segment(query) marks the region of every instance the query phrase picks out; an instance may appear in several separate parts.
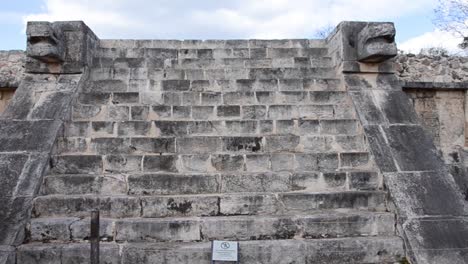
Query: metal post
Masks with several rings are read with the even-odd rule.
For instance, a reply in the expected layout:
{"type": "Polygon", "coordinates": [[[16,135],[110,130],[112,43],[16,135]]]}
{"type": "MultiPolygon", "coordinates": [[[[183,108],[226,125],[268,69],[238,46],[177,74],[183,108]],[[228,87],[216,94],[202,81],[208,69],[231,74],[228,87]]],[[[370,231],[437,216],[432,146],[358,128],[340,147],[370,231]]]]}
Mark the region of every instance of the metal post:
{"type": "Polygon", "coordinates": [[[91,230],[90,237],[91,247],[90,256],[91,260],[91,264],[99,264],[99,249],[100,233],[99,229],[100,225],[100,221],[99,210],[93,210],[91,213],[91,224],[90,228],[91,230]]]}

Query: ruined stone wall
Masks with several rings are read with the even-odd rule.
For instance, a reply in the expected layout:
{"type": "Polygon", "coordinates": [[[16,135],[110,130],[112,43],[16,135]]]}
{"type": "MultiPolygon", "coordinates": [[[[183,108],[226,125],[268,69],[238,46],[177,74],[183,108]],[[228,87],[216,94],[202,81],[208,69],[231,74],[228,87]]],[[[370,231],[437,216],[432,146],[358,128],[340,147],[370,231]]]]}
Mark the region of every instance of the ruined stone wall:
{"type": "Polygon", "coordinates": [[[444,161],[466,199],[468,199],[468,114],[468,99],[468,58],[452,56],[400,55],[396,60],[396,72],[402,83],[404,90],[409,97],[425,129],[429,131],[439,152],[443,155],[444,161]]]}
{"type": "Polygon", "coordinates": [[[10,51],[0,51],[0,89],[6,87],[10,88],[14,87],[18,87],[24,72],[24,65],[26,57],[24,51],[16,50],[10,51]]]}
{"type": "Polygon", "coordinates": [[[0,89],[0,113],[2,113],[6,108],[9,103],[13,97],[15,90],[14,88],[9,88],[3,89],[4,88],[0,89]]]}
{"type": "Polygon", "coordinates": [[[467,141],[465,137],[465,128],[466,124],[465,117],[465,91],[461,90],[455,90],[451,91],[431,89],[432,90],[416,89],[407,89],[406,92],[410,98],[421,121],[425,127],[433,136],[435,145],[441,150],[446,160],[450,161],[452,153],[465,146],[467,141]]]}
{"type": "Polygon", "coordinates": [[[19,85],[24,73],[25,53],[22,51],[15,51],[0,51],[0,113],[2,113],[12,98],[16,89],[19,85]]]}
{"type": "Polygon", "coordinates": [[[411,99],[416,111],[425,127],[430,131],[434,139],[435,144],[443,153],[447,161],[450,153],[457,149],[462,148],[466,145],[465,132],[466,115],[465,111],[466,99],[466,94],[465,89],[468,89],[468,58],[457,56],[432,56],[420,54],[416,55],[412,54],[401,54],[396,58],[395,69],[398,76],[403,83],[406,92],[411,99]]]}
{"type": "Polygon", "coordinates": [[[419,82],[459,82],[468,81],[468,57],[450,56],[429,56],[420,54],[416,55],[412,54],[401,54],[396,59],[395,69],[400,79],[404,81],[419,82]]]}

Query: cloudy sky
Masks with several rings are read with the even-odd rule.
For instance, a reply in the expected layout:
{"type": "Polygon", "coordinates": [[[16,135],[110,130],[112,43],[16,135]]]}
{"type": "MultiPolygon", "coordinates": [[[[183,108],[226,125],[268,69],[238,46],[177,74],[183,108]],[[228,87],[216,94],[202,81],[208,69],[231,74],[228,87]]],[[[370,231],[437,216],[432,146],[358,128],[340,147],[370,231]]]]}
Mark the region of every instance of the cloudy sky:
{"type": "Polygon", "coordinates": [[[57,21],[64,20],[84,20],[100,38],[128,38],[193,39],[282,38],[314,38],[320,30],[345,20],[380,21],[391,21],[396,23],[398,47],[406,51],[417,52],[422,48],[433,47],[444,47],[455,52],[457,43],[461,41],[450,34],[437,31],[432,24],[433,11],[438,0],[2,0],[0,12],[0,31],[2,38],[0,49],[25,49],[25,22],[37,20],[57,21]]]}

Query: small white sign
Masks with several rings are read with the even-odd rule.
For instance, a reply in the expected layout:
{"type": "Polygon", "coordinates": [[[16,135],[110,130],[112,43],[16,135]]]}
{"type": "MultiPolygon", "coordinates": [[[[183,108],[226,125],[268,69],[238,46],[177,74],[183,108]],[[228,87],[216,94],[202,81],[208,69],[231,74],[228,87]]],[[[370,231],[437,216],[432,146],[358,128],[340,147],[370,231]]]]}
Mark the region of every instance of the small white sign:
{"type": "Polygon", "coordinates": [[[212,260],[215,261],[233,261],[237,262],[238,260],[238,242],[222,241],[212,241],[212,260]]]}

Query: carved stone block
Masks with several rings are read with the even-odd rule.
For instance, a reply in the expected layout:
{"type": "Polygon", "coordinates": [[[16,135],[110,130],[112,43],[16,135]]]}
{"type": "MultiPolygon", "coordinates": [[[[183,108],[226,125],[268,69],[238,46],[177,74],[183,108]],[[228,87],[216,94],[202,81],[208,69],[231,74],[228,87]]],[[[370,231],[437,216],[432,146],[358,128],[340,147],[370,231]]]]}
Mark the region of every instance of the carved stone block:
{"type": "Polygon", "coordinates": [[[26,73],[36,73],[71,74],[82,73],[84,68],[91,64],[94,53],[99,42],[99,40],[89,28],[81,21],[66,21],[62,22],[28,22],[27,29],[27,57],[25,67],[26,73]]]}
{"type": "Polygon", "coordinates": [[[53,23],[47,22],[37,22],[33,23],[29,23],[27,29],[27,55],[32,58],[39,60],[46,63],[60,63],[64,61],[65,54],[65,50],[63,40],[63,32],[57,27],[53,23]]]}
{"type": "Polygon", "coordinates": [[[357,50],[358,60],[361,62],[366,62],[375,63],[382,62],[396,56],[397,54],[397,49],[395,41],[395,36],[396,32],[393,23],[368,23],[359,33],[357,37],[357,50]]]}

